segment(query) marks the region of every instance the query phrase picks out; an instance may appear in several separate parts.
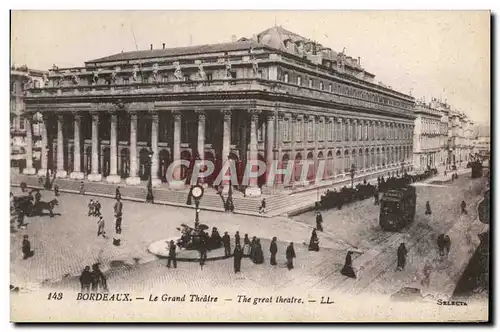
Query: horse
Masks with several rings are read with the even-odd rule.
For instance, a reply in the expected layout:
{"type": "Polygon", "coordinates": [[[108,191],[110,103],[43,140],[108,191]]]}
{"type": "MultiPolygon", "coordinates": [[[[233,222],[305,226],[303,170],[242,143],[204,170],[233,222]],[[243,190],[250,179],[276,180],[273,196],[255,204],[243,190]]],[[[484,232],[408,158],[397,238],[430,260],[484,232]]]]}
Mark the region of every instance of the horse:
{"type": "Polygon", "coordinates": [[[50,218],[54,216],[53,210],[55,206],[58,206],[58,200],[56,199],[52,199],[54,200],[48,201],[50,202],[40,201],[35,204],[35,209],[37,212],[37,213],[41,215],[45,209],[49,211],[50,218]]]}

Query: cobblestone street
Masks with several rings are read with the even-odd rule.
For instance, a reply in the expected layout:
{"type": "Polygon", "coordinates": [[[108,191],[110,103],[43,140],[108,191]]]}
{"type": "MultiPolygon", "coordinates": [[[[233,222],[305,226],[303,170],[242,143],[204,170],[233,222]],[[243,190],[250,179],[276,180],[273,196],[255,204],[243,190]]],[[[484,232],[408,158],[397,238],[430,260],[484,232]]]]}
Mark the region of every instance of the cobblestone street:
{"type": "MultiPolygon", "coordinates": [[[[12,235],[11,253],[12,265],[12,283],[33,288],[45,280],[51,280],[50,287],[76,290],[79,286],[75,276],[79,274],[84,266],[99,260],[105,266],[113,268],[107,272],[111,290],[141,293],[148,290],[197,289],[202,286],[217,289],[234,289],[278,291],[301,289],[319,292],[339,290],[358,293],[366,290],[387,293],[394,292],[404,285],[411,284],[428,255],[436,255],[435,238],[439,232],[447,232],[460,217],[459,203],[463,199],[469,203],[481,194],[484,179],[473,180],[467,175],[462,175],[458,180],[443,187],[417,186],[418,199],[416,220],[408,230],[402,233],[389,233],[381,231],[378,225],[378,207],[369,199],[348,205],[341,210],[324,211],[325,233],[319,233],[321,252],[308,252],[307,245],[315,216],[310,212],[296,217],[294,221],[285,217],[265,218],[209,212],[201,212],[201,222],[218,228],[221,233],[227,230],[232,237],[237,229],[243,237],[244,233],[261,238],[266,262],[261,265],[255,265],[248,259],[243,259],[241,275],[234,275],[232,259],[209,262],[201,269],[198,263],[180,262],[178,269],[167,269],[165,260],[158,260],[146,251],[147,245],[155,241],[179,235],[176,229],[181,223],[192,224],[193,210],[130,202],[125,203],[122,246],[116,247],[111,244],[114,224],[112,210],[113,200],[100,198],[109,239],[96,238],[96,218],[87,216],[87,204],[90,197],[66,194],[60,197],[60,205],[56,210],[62,216],[31,218],[27,229],[12,235]],[[359,253],[353,264],[361,268],[357,280],[348,279],[339,273],[345,258],[345,252],[357,246],[359,253]],[[396,248],[400,242],[406,242],[410,253],[408,268],[402,272],[395,272],[396,248]],[[30,235],[36,256],[28,260],[21,260],[20,245],[23,233],[30,235]],[[289,272],[285,265],[284,251],[289,241],[294,241],[297,254],[295,269],[289,272]],[[269,266],[269,240],[273,235],[279,238],[278,267],[269,266]],[[424,215],[425,200],[432,200],[433,214],[429,217],[424,215]],[[60,282],[53,283],[65,275],[69,276],[60,282]]],[[[477,213],[470,206],[470,219],[477,213]]],[[[53,195],[45,193],[44,200],[53,195]]]]}

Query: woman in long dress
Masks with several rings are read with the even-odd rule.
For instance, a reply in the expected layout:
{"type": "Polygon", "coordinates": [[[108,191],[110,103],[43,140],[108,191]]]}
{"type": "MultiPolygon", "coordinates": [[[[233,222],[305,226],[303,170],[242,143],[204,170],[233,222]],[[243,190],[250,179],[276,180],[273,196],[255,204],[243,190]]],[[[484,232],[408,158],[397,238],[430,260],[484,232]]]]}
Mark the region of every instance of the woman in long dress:
{"type": "Polygon", "coordinates": [[[354,270],[352,266],[352,256],[351,258],[352,252],[350,251],[349,250],[346,256],[345,263],[341,271],[341,274],[350,278],[356,278],[356,276],[354,270]]]}
{"type": "Polygon", "coordinates": [[[260,243],[260,239],[256,239],[254,256],[252,261],[256,264],[261,264],[264,262],[263,251],[260,243]]]}
{"type": "Polygon", "coordinates": [[[243,253],[244,257],[246,257],[250,256],[250,241],[248,237],[248,234],[245,234],[244,239],[243,253]]]}

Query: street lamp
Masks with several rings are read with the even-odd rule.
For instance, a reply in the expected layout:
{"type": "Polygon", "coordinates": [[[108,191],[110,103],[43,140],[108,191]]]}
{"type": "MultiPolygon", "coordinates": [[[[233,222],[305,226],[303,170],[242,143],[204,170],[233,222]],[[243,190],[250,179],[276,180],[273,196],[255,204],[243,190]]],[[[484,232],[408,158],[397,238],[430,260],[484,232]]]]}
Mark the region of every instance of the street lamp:
{"type": "Polygon", "coordinates": [[[154,198],[152,188],[152,160],[154,153],[151,148],[150,148],[148,152],[148,159],[149,173],[149,177],[147,187],[147,191],[146,202],[149,203],[154,203],[154,198]]]}
{"type": "Polygon", "coordinates": [[[351,188],[354,188],[354,178],[356,169],[355,166],[354,162],[351,166],[350,172],[351,180],[351,188]]]}
{"type": "MultiPolygon", "coordinates": [[[[49,170],[49,168],[47,164],[46,172],[46,176],[44,188],[47,190],[51,190],[52,185],[51,184],[49,170]]],[[[47,152],[47,159],[50,152],[51,151],[49,146],[47,144],[46,148],[47,152]]]]}

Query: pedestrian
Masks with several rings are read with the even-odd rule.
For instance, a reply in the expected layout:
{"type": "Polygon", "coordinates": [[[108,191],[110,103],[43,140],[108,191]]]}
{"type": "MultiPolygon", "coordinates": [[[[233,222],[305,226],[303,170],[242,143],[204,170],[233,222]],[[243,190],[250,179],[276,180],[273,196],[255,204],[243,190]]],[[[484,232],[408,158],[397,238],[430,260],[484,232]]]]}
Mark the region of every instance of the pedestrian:
{"type": "Polygon", "coordinates": [[[115,199],[121,199],[120,185],[119,187],[118,185],[115,191],[115,199]]]}
{"type": "Polygon", "coordinates": [[[40,202],[40,201],[42,197],[42,194],[41,196],[40,190],[36,190],[35,197],[35,201],[36,203],[40,202]]]}
{"type": "Polygon", "coordinates": [[[348,252],[345,259],[345,263],[342,269],[341,270],[341,274],[350,278],[352,278],[356,279],[356,275],[352,266],[352,251],[348,251],[348,252]]]}
{"type": "Polygon", "coordinates": [[[466,214],[468,213],[466,209],[466,203],[467,202],[463,201],[461,203],[461,212],[462,214],[466,214]]]}
{"type": "Polygon", "coordinates": [[[231,255],[230,236],[229,236],[227,231],[225,231],[223,236],[222,238],[223,246],[224,244],[225,257],[229,257],[231,255]]]}
{"type": "Polygon", "coordinates": [[[234,271],[235,273],[239,273],[241,268],[241,261],[243,256],[243,252],[240,244],[237,244],[234,251],[234,271]]]}
{"type": "Polygon", "coordinates": [[[287,268],[290,270],[294,268],[293,261],[294,258],[296,258],[296,255],[294,249],[293,242],[291,242],[288,247],[287,246],[286,252],[287,268]]]}
{"type": "Polygon", "coordinates": [[[262,264],[264,261],[264,259],[262,247],[260,241],[261,240],[257,238],[255,244],[254,254],[252,257],[252,259],[253,263],[258,264],[262,264]]]}
{"type": "Polygon", "coordinates": [[[377,188],[375,188],[374,193],[374,205],[379,205],[379,192],[377,188]]]}
{"type": "Polygon", "coordinates": [[[256,248],[256,244],[257,240],[256,236],[253,236],[253,237],[250,244],[250,251],[249,256],[253,261],[253,258],[255,254],[256,248]]]}
{"type": "Polygon", "coordinates": [[[426,201],[426,206],[425,215],[431,215],[432,213],[429,201],[426,201]]]}
{"type": "Polygon", "coordinates": [[[54,193],[56,197],[59,196],[59,187],[56,183],[54,186],[54,193]]]}
{"type": "Polygon", "coordinates": [[[116,234],[121,234],[122,228],[121,229],[122,222],[123,204],[121,201],[119,195],[116,200],[116,202],[114,206],[115,220],[115,228],[116,234]]]}
{"type": "Polygon", "coordinates": [[[309,245],[309,251],[319,251],[319,240],[315,229],[314,228],[311,234],[309,245]]]}
{"type": "Polygon", "coordinates": [[[445,234],[440,234],[437,239],[437,242],[439,253],[440,256],[444,256],[445,238],[445,234]]]}
{"type": "Polygon", "coordinates": [[[316,218],[316,228],[317,230],[322,232],[323,231],[323,227],[322,226],[323,220],[322,215],[320,211],[317,211],[316,218]]]}
{"type": "Polygon", "coordinates": [[[207,258],[207,243],[203,241],[202,241],[199,246],[200,260],[200,267],[203,268],[203,264],[204,265],[207,258]]]}
{"type": "Polygon", "coordinates": [[[240,245],[240,238],[239,231],[236,231],[235,236],[235,245],[240,245]]]}
{"type": "Polygon", "coordinates": [[[451,244],[451,240],[449,236],[447,235],[445,235],[444,240],[444,249],[446,257],[448,257],[450,250],[451,244]]]}
{"type": "Polygon", "coordinates": [[[90,291],[90,287],[92,282],[92,275],[90,271],[90,266],[85,266],[84,270],[83,270],[81,275],[79,279],[80,280],[81,288],[81,292],[83,293],[87,293],[90,291]]]}
{"type": "Polygon", "coordinates": [[[266,202],[265,197],[263,200],[262,198],[261,204],[259,208],[259,214],[262,215],[266,213],[266,202]]]}
{"type": "Polygon", "coordinates": [[[85,194],[85,190],[84,183],[83,181],[80,182],[79,193],[80,195],[84,195],[85,194]]]}
{"type": "Polygon", "coordinates": [[[400,271],[404,270],[406,262],[406,257],[408,253],[404,243],[401,243],[397,251],[397,270],[401,270],[400,271]]]}
{"type": "Polygon", "coordinates": [[[25,260],[33,256],[34,254],[34,253],[31,249],[31,244],[28,238],[29,238],[28,235],[24,235],[23,237],[22,246],[23,259],[25,260]]]}
{"type": "Polygon", "coordinates": [[[98,227],[97,236],[98,236],[102,235],[104,239],[105,237],[106,239],[106,233],[104,228],[105,226],[105,222],[102,216],[100,216],[98,221],[97,222],[98,227]]]}
{"type": "Polygon", "coordinates": [[[169,246],[169,255],[167,263],[167,267],[170,268],[171,266],[171,262],[173,262],[174,269],[175,268],[177,268],[176,251],[176,246],[173,240],[171,240],[169,246]]]}
{"type": "Polygon", "coordinates": [[[95,212],[94,210],[95,216],[101,216],[101,211],[100,213],[101,205],[99,201],[96,201],[95,204],[95,212]]]}
{"type": "Polygon", "coordinates": [[[275,237],[273,237],[270,246],[270,250],[269,248],[271,255],[270,260],[270,264],[274,266],[278,265],[277,264],[276,257],[278,251],[277,244],[277,238],[275,237]]]}
{"type": "Polygon", "coordinates": [[[25,228],[24,217],[25,219],[25,213],[22,207],[18,211],[17,221],[18,223],[18,229],[22,229],[25,228]]]}
{"type": "Polygon", "coordinates": [[[90,199],[90,202],[88,204],[88,216],[94,215],[94,210],[95,204],[93,200],[94,199],[90,199]]]}
{"type": "Polygon", "coordinates": [[[248,235],[249,234],[245,234],[244,239],[243,253],[244,257],[246,257],[250,256],[250,241],[248,235]]]}
{"type": "Polygon", "coordinates": [[[92,292],[97,292],[101,289],[101,292],[106,292],[108,291],[107,282],[106,278],[100,269],[99,264],[100,263],[96,263],[92,265],[91,280],[91,288],[92,292]]]}

